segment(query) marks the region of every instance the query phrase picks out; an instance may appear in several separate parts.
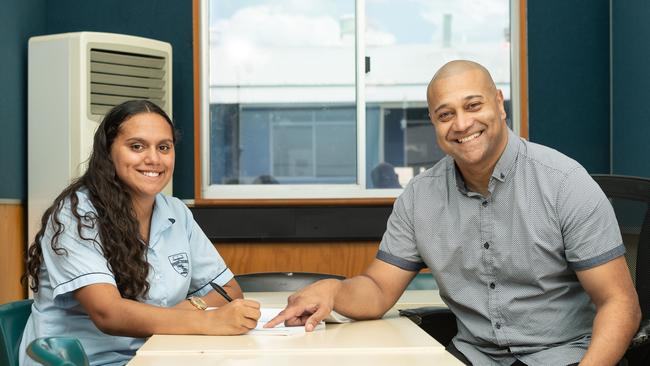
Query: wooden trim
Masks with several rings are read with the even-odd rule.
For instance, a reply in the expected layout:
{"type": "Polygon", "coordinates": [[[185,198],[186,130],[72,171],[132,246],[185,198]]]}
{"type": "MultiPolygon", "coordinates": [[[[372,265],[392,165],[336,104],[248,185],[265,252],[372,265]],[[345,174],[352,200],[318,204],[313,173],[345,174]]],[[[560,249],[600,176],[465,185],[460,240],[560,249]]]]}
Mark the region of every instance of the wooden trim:
{"type": "Polygon", "coordinates": [[[194,114],[194,198],[200,200],[202,196],[202,192],[201,188],[202,184],[201,155],[201,103],[201,71],[200,69],[201,65],[200,48],[201,44],[200,31],[200,0],[192,0],[193,32],[193,78],[194,86],[193,90],[194,102],[193,106],[194,114]]]}
{"type": "MultiPolygon", "coordinates": [[[[243,242],[239,243],[228,243],[218,242],[214,244],[222,257],[232,271],[236,274],[263,272],[311,272],[335,274],[352,277],[363,273],[371,262],[375,259],[379,245],[379,241],[350,241],[346,242],[312,242],[306,243],[296,242],[286,243],[282,242],[260,243],[243,242]]],[[[430,273],[429,268],[424,268],[419,272],[430,273]]]]}
{"type": "Polygon", "coordinates": [[[201,58],[200,48],[201,46],[200,28],[201,24],[200,3],[201,0],[192,0],[193,32],[193,76],[194,86],[193,90],[194,100],[193,108],[194,112],[194,206],[304,206],[331,206],[362,205],[375,206],[392,205],[396,198],[364,198],[342,199],[221,199],[203,199],[202,192],[202,184],[201,129],[201,58]]]}
{"type": "Polygon", "coordinates": [[[25,258],[26,242],[25,223],[26,219],[25,214],[25,206],[21,204],[0,204],[0,253],[0,268],[2,268],[2,276],[0,276],[0,304],[23,299],[26,298],[26,288],[21,282],[21,277],[25,270],[25,258]]]}
{"type": "Polygon", "coordinates": [[[527,57],[527,0],[520,0],[519,13],[520,24],[519,29],[520,52],[519,56],[520,80],[520,122],[521,120],[520,129],[520,136],[529,139],[528,112],[528,102],[527,57]]]}
{"type": "MultiPolygon", "coordinates": [[[[202,194],[201,139],[201,90],[200,47],[201,43],[200,34],[200,0],[192,0],[193,24],[194,110],[194,194],[195,206],[308,206],[320,205],[324,206],[349,205],[392,205],[396,198],[366,198],[344,199],[203,199],[202,194]]],[[[520,0],[519,14],[520,22],[519,30],[520,48],[519,60],[520,66],[520,136],[529,139],[528,116],[528,92],[527,69],[527,17],[526,0],[520,0]]]]}
{"type": "Polygon", "coordinates": [[[379,244],[379,241],[356,241],[354,242],[310,242],[306,243],[294,242],[256,243],[252,242],[240,243],[228,243],[216,242],[215,246],[222,257],[232,271],[237,274],[261,272],[314,272],[336,274],[351,277],[361,274],[375,258],[379,244]]]}
{"type": "Polygon", "coordinates": [[[329,199],[195,199],[193,207],[210,206],[386,206],[393,205],[396,198],[388,197],[390,198],[375,198],[329,199]]]}

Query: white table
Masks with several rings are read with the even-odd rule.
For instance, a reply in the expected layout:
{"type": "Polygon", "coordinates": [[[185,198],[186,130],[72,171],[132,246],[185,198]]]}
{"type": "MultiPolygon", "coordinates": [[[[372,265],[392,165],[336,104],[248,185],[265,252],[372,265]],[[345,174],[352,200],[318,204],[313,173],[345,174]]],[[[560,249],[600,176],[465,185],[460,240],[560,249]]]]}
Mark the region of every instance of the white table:
{"type": "MultiPolygon", "coordinates": [[[[393,308],[382,319],[338,324],[327,324],[325,330],[290,336],[255,336],[251,335],[231,336],[153,335],[139,350],[129,366],[190,364],[195,365],[289,365],[295,364],[322,365],[350,365],[354,364],[393,365],[407,364],[412,365],[460,365],[461,363],[445,351],[444,347],[408,319],[397,315],[397,309],[435,305],[444,306],[436,291],[407,291],[393,308]]],[[[258,300],[265,307],[284,307],[289,292],[260,292],[258,293],[247,293],[245,297],[258,300]]]]}
{"type": "Polygon", "coordinates": [[[266,354],[262,353],[243,353],[239,354],[231,353],[178,354],[137,355],[129,362],[128,366],[176,366],[181,365],[204,366],[245,366],[252,365],[279,366],[296,365],[319,366],[350,366],[354,365],[393,366],[407,365],[413,366],[450,365],[464,365],[443,349],[437,350],[398,352],[394,351],[374,352],[364,352],[360,351],[343,353],[344,352],[312,353],[299,352],[266,354]]]}

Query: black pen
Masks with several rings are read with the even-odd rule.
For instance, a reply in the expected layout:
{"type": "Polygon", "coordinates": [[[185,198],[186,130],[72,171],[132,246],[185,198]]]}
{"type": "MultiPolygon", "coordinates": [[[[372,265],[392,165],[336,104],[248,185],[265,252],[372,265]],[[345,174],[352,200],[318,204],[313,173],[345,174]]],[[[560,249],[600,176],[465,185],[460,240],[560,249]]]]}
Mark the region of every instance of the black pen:
{"type": "Polygon", "coordinates": [[[210,282],[210,284],[216,292],[217,292],[229,302],[232,302],[233,300],[223,288],[217,284],[212,282],[210,282]]]}

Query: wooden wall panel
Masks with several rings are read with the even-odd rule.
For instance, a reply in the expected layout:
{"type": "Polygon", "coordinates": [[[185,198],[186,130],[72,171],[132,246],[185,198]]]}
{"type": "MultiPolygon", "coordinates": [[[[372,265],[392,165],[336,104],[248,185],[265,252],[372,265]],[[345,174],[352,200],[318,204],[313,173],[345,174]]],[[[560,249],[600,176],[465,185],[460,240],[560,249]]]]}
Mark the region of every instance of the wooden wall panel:
{"type": "Polygon", "coordinates": [[[24,271],[24,259],[26,243],[25,236],[25,207],[21,204],[0,204],[0,304],[12,301],[23,299],[26,297],[26,288],[21,284],[20,279],[24,271]]]}
{"type": "Polygon", "coordinates": [[[283,243],[215,243],[216,248],[234,273],[239,274],[255,272],[283,271],[292,272],[317,272],[343,275],[348,277],[360,274],[372,260],[375,256],[379,243],[375,241],[366,241],[362,242],[327,242],[283,243]]]}
{"type": "MultiPolygon", "coordinates": [[[[361,242],[301,242],[279,243],[260,242],[252,243],[215,243],[216,247],[228,265],[236,274],[272,271],[300,271],[339,274],[348,277],[360,274],[374,258],[379,244],[375,241],[363,241],[361,242]]],[[[26,289],[19,280],[24,272],[24,260],[26,240],[25,233],[25,207],[20,204],[0,204],[0,264],[0,304],[26,298],[26,289]]]]}

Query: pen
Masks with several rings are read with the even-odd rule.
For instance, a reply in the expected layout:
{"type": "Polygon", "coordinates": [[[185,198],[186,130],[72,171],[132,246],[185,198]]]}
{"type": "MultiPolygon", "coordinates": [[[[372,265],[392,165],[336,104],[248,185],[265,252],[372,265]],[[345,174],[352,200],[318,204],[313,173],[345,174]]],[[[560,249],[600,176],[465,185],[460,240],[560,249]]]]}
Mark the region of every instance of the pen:
{"type": "Polygon", "coordinates": [[[217,292],[229,302],[232,302],[233,300],[223,288],[217,284],[212,282],[210,282],[210,284],[216,292],[217,292]]]}

